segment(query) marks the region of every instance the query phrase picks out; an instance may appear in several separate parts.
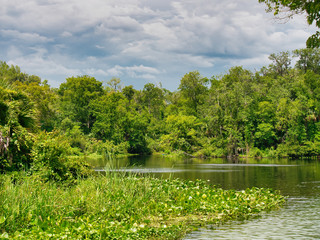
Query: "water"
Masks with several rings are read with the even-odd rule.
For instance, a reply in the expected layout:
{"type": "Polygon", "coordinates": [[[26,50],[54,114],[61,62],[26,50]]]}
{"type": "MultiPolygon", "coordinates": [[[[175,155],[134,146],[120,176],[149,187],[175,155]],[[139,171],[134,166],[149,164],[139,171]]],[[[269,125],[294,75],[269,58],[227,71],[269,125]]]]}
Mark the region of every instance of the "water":
{"type": "MultiPolygon", "coordinates": [[[[205,240],[210,239],[320,239],[320,162],[317,160],[302,160],[274,159],[229,161],[222,159],[217,159],[205,161],[197,160],[180,160],[175,161],[169,160],[162,156],[153,156],[151,157],[141,157],[121,159],[116,162],[118,171],[127,171],[141,173],[148,173],[158,177],[170,177],[193,180],[198,179],[209,180],[211,184],[219,186],[226,189],[236,189],[241,190],[250,187],[260,187],[271,188],[280,190],[282,194],[288,196],[287,204],[281,209],[263,215],[262,217],[239,222],[235,221],[219,226],[210,227],[193,232],[186,236],[185,240],[197,239],[201,239],[205,240]]],[[[102,161],[94,163],[98,170],[102,170],[106,163],[102,161]]]]}

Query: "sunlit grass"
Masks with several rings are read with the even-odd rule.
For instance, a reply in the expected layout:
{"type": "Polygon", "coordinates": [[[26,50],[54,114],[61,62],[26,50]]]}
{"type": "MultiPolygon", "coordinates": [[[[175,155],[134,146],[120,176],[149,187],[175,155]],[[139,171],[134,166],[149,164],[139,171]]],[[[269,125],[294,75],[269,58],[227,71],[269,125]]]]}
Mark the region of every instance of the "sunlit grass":
{"type": "Polygon", "coordinates": [[[14,239],[174,239],[181,238],[187,232],[207,224],[220,223],[232,219],[244,219],[262,212],[280,207],[284,202],[284,198],[268,189],[259,189],[255,188],[242,191],[224,190],[209,185],[203,181],[162,180],[149,177],[142,177],[132,174],[109,172],[105,176],[91,177],[84,180],[79,180],[74,186],[66,186],[51,182],[42,182],[29,177],[14,179],[9,176],[0,176],[0,237],[14,239]]]}

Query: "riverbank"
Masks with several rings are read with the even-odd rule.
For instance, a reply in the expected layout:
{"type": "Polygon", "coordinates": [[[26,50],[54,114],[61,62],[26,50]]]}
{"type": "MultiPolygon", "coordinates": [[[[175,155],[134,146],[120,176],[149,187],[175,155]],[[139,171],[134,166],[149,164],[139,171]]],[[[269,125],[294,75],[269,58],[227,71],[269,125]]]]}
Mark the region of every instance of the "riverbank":
{"type": "Polygon", "coordinates": [[[128,176],[118,173],[110,173],[105,176],[93,177],[83,180],[77,180],[77,183],[71,186],[50,182],[42,182],[33,177],[22,177],[16,178],[5,175],[0,176],[0,238],[19,239],[167,239],[178,239],[200,226],[204,226],[208,224],[219,224],[232,219],[244,219],[262,212],[278,208],[285,202],[284,197],[267,189],[252,188],[243,191],[225,190],[210,186],[205,181],[162,180],[149,177],[139,177],[132,174],[128,176]]]}

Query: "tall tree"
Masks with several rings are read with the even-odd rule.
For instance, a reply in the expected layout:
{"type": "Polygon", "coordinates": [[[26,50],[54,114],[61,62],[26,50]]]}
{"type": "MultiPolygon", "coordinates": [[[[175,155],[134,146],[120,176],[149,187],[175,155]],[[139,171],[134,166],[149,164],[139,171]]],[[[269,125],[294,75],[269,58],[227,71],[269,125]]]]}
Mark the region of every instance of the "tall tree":
{"type": "Polygon", "coordinates": [[[90,112],[90,102],[96,99],[103,94],[102,82],[98,81],[94,78],[86,75],[82,76],[67,78],[65,83],[61,84],[58,92],[61,96],[61,100],[64,117],[67,117],[76,122],[80,122],[82,130],[86,133],[89,133],[93,124],[94,120],[93,116],[90,112]]]}
{"type": "Polygon", "coordinates": [[[307,70],[311,70],[312,71],[315,73],[320,74],[320,49],[316,49],[306,48],[304,49],[298,49],[293,51],[294,55],[294,56],[299,58],[297,62],[296,63],[296,68],[303,70],[305,72],[307,72],[307,70]]]}
{"type": "Polygon", "coordinates": [[[34,110],[33,105],[30,100],[25,94],[12,90],[6,89],[0,86],[0,172],[4,170],[13,169],[15,170],[24,167],[30,163],[30,153],[32,142],[32,137],[31,132],[34,127],[34,110]]]}
{"type": "Polygon", "coordinates": [[[146,106],[148,113],[153,115],[155,118],[160,119],[164,109],[164,93],[162,89],[158,87],[156,87],[153,83],[149,83],[144,86],[144,87],[142,91],[142,99],[144,106],[146,106]]]}
{"type": "Polygon", "coordinates": [[[107,84],[110,89],[110,91],[116,91],[114,92],[121,91],[122,87],[121,85],[121,81],[120,78],[113,77],[112,79],[107,82],[107,84]]]}
{"type": "Polygon", "coordinates": [[[48,131],[52,131],[57,123],[57,118],[59,110],[59,104],[58,102],[59,98],[58,94],[51,89],[49,85],[45,83],[41,84],[37,82],[24,83],[20,82],[15,82],[14,86],[20,91],[25,93],[31,100],[34,103],[36,112],[35,112],[37,123],[40,125],[41,129],[48,131]]]}
{"type": "Polygon", "coordinates": [[[182,95],[186,101],[185,106],[187,109],[187,113],[194,115],[198,115],[199,107],[202,103],[203,104],[206,94],[208,90],[207,85],[210,81],[206,78],[202,77],[198,71],[194,71],[186,74],[184,76],[181,80],[179,87],[179,89],[182,95]]]}
{"type": "Polygon", "coordinates": [[[119,92],[112,92],[104,95],[94,101],[91,102],[91,110],[96,120],[93,126],[92,132],[95,137],[102,140],[109,140],[116,144],[120,144],[124,142],[128,142],[128,152],[133,153],[143,153],[148,152],[147,144],[145,138],[147,125],[146,123],[146,119],[135,112],[134,110],[127,107],[128,100],[119,92]]]}
{"type": "Polygon", "coordinates": [[[136,91],[133,87],[132,85],[128,85],[130,86],[125,86],[122,90],[123,95],[127,98],[130,103],[136,91]]]}
{"type": "Polygon", "coordinates": [[[282,76],[287,73],[290,68],[291,60],[289,52],[281,52],[277,54],[274,53],[269,56],[269,58],[273,63],[269,65],[269,69],[277,75],[280,76],[282,76]]]}

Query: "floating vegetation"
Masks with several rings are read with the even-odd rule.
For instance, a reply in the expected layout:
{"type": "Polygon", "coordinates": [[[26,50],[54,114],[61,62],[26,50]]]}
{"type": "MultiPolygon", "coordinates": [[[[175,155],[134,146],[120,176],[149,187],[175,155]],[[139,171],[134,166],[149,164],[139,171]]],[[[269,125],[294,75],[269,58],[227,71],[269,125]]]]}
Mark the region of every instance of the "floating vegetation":
{"type": "Polygon", "coordinates": [[[133,174],[127,174],[116,172],[109,172],[105,176],[91,177],[83,180],[79,179],[74,186],[66,186],[60,183],[38,181],[31,177],[13,177],[6,175],[0,176],[0,239],[137,239],[180,239],[188,232],[209,224],[220,224],[228,220],[243,219],[258,215],[263,212],[278,208],[285,202],[285,198],[278,193],[269,189],[253,188],[241,191],[225,190],[210,185],[204,181],[184,181],[177,179],[165,180],[148,177],[139,177],[133,174]]]}

